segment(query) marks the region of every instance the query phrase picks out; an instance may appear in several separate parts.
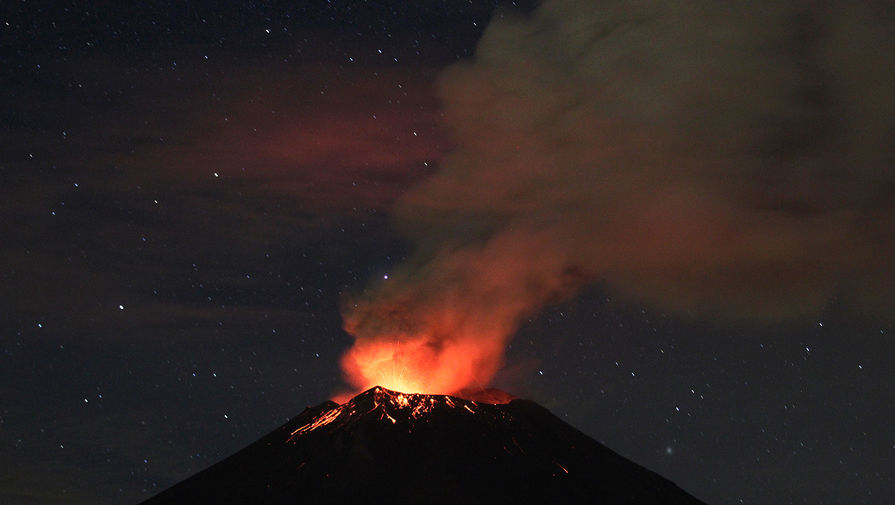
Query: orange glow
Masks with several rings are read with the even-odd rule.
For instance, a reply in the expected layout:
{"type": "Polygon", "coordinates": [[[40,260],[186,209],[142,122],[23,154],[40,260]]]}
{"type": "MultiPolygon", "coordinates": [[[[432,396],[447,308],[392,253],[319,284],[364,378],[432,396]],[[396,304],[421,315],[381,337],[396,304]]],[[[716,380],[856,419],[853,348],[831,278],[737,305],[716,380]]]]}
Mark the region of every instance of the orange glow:
{"type": "Polygon", "coordinates": [[[388,339],[358,339],[355,344],[342,358],[342,367],[349,383],[361,391],[377,385],[391,390],[409,393],[444,394],[454,393],[470,385],[486,385],[499,367],[503,343],[503,338],[482,338],[478,336],[465,335],[448,339],[436,339],[424,334],[417,336],[407,336],[388,339]]]}
{"type": "Polygon", "coordinates": [[[343,356],[341,363],[347,382],[360,391],[379,385],[391,390],[409,393],[454,394],[466,389],[480,389],[487,386],[501,366],[504,349],[523,316],[547,301],[570,291],[567,276],[561,275],[553,284],[541,282],[541,275],[532,274],[531,261],[519,258],[538,257],[541,269],[563,272],[563,261],[550,253],[547,236],[530,251],[521,250],[520,242],[512,239],[496,241],[484,249],[461,249],[439,257],[425,266],[424,271],[399,269],[362,295],[343,305],[344,329],[356,338],[354,344],[343,356]]]}

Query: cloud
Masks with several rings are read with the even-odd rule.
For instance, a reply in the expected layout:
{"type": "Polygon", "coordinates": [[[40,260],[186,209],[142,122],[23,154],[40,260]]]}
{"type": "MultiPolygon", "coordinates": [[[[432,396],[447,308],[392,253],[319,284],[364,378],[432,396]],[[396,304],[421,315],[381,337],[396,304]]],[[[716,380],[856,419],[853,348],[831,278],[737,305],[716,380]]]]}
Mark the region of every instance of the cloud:
{"type": "Polygon", "coordinates": [[[267,254],[285,249],[297,257],[318,244],[328,244],[330,259],[356,247],[341,243],[354,222],[376,230],[393,202],[409,185],[430,173],[445,141],[437,123],[432,83],[435,73],[429,68],[351,66],[346,68],[323,62],[273,63],[263,58],[242,58],[238,62],[208,63],[200,55],[192,61],[184,55],[179,69],[123,69],[109,56],[82,57],[69,63],[46,63],[38,79],[21,78],[9,85],[14,92],[2,98],[11,123],[0,135],[11,148],[5,161],[10,180],[0,191],[0,209],[6,217],[0,254],[9,266],[0,295],[7,309],[0,322],[16,328],[55,327],[96,329],[132,320],[137,327],[158,323],[158,314],[166,310],[178,321],[220,318],[219,303],[194,298],[187,277],[197,262],[207,283],[222,283],[243,293],[237,282],[267,254]],[[89,285],[98,296],[73,296],[89,285]],[[129,307],[124,314],[114,310],[121,302],[129,307]]]}
{"type": "MultiPolygon", "coordinates": [[[[396,208],[395,226],[416,245],[416,254],[396,273],[345,305],[346,326],[363,347],[379,340],[425,340],[427,348],[443,354],[457,341],[485,339],[483,357],[500,356],[488,349],[502,347],[522,316],[536,312],[543,304],[570,296],[587,283],[602,281],[626,297],[686,316],[770,321],[816,314],[836,295],[858,312],[890,310],[895,286],[895,170],[892,144],[895,76],[893,18],[871,3],[840,6],[811,2],[607,1],[547,0],[529,17],[498,13],[478,45],[474,59],[451,66],[440,76],[439,87],[446,123],[458,147],[442,160],[439,172],[406,195],[396,208]]],[[[490,360],[474,378],[485,383],[499,364],[490,360]]],[[[355,367],[348,363],[349,375],[359,384],[355,367]]]]}

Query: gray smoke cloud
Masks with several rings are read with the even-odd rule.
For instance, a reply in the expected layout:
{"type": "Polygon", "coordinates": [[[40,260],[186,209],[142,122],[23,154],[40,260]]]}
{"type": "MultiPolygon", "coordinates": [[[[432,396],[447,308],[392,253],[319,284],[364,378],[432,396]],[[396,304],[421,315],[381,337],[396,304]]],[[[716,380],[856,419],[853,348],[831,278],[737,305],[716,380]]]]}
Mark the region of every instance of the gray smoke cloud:
{"type": "Polygon", "coordinates": [[[834,295],[859,312],[891,311],[895,284],[895,120],[895,25],[891,8],[875,2],[775,2],[546,0],[531,16],[497,13],[477,47],[474,59],[448,67],[438,81],[446,122],[458,146],[433,177],[407,194],[396,209],[396,227],[417,246],[416,255],[395,275],[346,305],[346,328],[363,341],[427,331],[435,314],[453,314],[428,344],[439,350],[467,328],[486,320],[501,344],[521,319],[548,302],[569,296],[588,282],[602,281],[623,296],[685,315],[767,321],[819,313],[834,295]]]}

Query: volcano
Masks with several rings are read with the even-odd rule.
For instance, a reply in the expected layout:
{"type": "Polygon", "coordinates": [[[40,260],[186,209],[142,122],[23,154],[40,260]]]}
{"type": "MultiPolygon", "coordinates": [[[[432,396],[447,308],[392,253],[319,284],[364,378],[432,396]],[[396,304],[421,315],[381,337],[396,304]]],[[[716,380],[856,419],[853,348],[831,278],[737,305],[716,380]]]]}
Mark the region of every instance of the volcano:
{"type": "Polygon", "coordinates": [[[341,405],[331,401],[306,410],[273,432],[224,460],[149,499],[142,505],[232,505],[404,503],[425,504],[526,504],[563,503],[617,505],[705,505],[664,478],[628,460],[570,426],[536,403],[493,391],[478,395],[477,400],[444,395],[406,394],[375,386],[341,405]]]}

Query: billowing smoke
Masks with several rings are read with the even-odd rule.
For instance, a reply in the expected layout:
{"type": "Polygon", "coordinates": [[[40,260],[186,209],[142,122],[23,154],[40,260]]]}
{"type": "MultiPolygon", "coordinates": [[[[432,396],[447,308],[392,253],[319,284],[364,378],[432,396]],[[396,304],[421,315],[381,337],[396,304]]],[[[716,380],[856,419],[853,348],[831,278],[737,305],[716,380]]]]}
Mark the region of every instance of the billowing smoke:
{"type": "Polygon", "coordinates": [[[498,12],[478,45],[474,60],[450,66],[438,80],[446,121],[458,147],[443,160],[440,172],[405,196],[395,214],[396,227],[417,246],[415,254],[400,270],[345,305],[346,329],[358,339],[342,361],[349,380],[360,388],[395,376],[431,392],[448,392],[470,384],[486,383],[498,368],[503,347],[522,317],[597,280],[625,297],[686,316],[769,321],[817,314],[834,295],[857,311],[890,310],[895,287],[895,22],[884,2],[721,2],[713,0],[547,0],[529,17],[498,12]]]}

